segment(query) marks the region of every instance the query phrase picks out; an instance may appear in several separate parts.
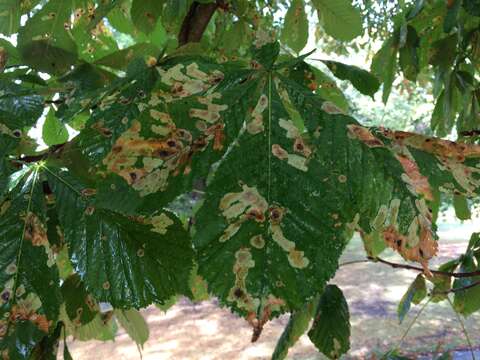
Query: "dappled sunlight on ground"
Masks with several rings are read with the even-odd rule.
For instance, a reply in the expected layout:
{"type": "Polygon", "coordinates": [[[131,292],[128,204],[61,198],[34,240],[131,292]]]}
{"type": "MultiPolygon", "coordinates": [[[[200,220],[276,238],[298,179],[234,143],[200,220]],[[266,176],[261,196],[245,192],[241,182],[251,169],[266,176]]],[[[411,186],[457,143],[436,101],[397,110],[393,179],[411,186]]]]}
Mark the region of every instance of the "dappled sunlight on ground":
{"type": "MultiPolygon", "coordinates": [[[[184,359],[207,360],[234,360],[269,359],[276,342],[288,320],[288,316],[283,316],[267,324],[258,342],[251,344],[251,329],[243,319],[238,318],[225,309],[219,308],[215,300],[194,305],[184,299],[165,313],[152,306],[143,312],[150,326],[150,337],[142,352],[144,360],[184,359]]],[[[420,307],[415,305],[400,326],[396,312],[398,303],[417,273],[373,263],[358,263],[342,267],[332,281],[340,286],[344,292],[350,307],[352,328],[352,348],[347,359],[375,359],[374,355],[395,347],[420,307]]],[[[457,348],[466,348],[466,343],[458,322],[447,302],[429,305],[411,330],[402,347],[410,353],[424,353],[457,348]]],[[[136,346],[121,328],[115,342],[71,342],[70,348],[74,359],[111,359],[120,360],[141,359],[136,346]]],[[[438,258],[433,261],[433,267],[461,253],[465,249],[467,235],[452,227],[453,240],[442,240],[438,258]]],[[[323,359],[304,335],[289,353],[289,359],[306,360],[323,359]]],[[[480,313],[464,320],[474,346],[480,346],[480,313]]],[[[363,258],[359,240],[354,238],[340,262],[363,258]]],[[[402,261],[397,255],[387,251],[383,257],[391,261],[402,261]]],[[[470,359],[462,351],[455,359],[470,359]]]]}

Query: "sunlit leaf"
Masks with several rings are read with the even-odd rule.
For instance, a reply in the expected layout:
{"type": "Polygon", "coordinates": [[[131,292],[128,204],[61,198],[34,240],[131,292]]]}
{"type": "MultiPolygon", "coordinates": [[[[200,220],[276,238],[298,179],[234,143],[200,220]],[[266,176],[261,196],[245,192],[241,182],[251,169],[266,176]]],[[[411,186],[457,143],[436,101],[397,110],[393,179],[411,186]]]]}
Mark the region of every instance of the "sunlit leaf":
{"type": "Polygon", "coordinates": [[[349,41],[362,34],[362,18],[359,10],[353,6],[351,0],[338,0],[334,1],[324,0],[312,0],[312,3],[317,11],[320,22],[327,34],[341,41],[349,41]]]}

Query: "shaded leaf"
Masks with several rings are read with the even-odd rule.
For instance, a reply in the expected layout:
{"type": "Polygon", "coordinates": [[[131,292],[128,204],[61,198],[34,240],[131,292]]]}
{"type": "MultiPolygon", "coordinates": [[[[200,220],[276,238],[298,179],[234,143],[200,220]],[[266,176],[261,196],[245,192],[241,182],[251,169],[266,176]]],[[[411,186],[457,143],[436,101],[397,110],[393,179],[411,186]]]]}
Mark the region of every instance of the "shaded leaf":
{"type": "Polygon", "coordinates": [[[281,41],[297,53],[303,49],[307,43],[308,39],[308,19],[305,10],[305,4],[303,0],[293,0],[285,16],[282,32],[280,36],[281,41]]]}
{"type": "Polygon", "coordinates": [[[377,78],[369,72],[353,65],[347,65],[339,62],[331,61],[323,61],[337,78],[350,81],[355,88],[363,94],[366,95],[373,96],[379,90],[380,84],[377,78]]]}
{"type": "Polygon", "coordinates": [[[117,51],[99,59],[95,61],[95,64],[102,65],[116,69],[124,69],[133,59],[138,58],[144,58],[151,57],[155,58],[159,55],[160,51],[157,47],[151,44],[145,43],[139,43],[127,48],[117,51]]]}
{"type": "Polygon", "coordinates": [[[12,137],[20,137],[22,128],[35,124],[37,120],[43,112],[43,98],[32,91],[25,89],[19,85],[0,80],[0,92],[3,96],[0,96],[0,126],[5,125],[6,129],[2,128],[1,132],[12,137]],[[19,131],[18,134],[15,130],[19,131]]]}
{"type": "MultiPolygon", "coordinates": [[[[432,302],[439,302],[445,300],[452,286],[452,277],[447,275],[439,274],[435,274],[433,278],[430,280],[434,285],[432,292],[432,302]]],[[[455,259],[445,263],[441,265],[438,269],[440,271],[450,272],[454,272],[456,268],[457,268],[459,264],[459,260],[455,259]]]]}
{"type": "Polygon", "coordinates": [[[479,17],[480,15],[480,1],[478,0],[463,0],[463,6],[466,11],[471,15],[479,17]]]}
{"type": "Polygon", "coordinates": [[[132,6],[130,12],[133,23],[139,30],[147,34],[153,31],[155,27],[157,20],[161,13],[165,1],[159,0],[132,0],[132,6]]]}
{"type": "Polygon", "coordinates": [[[20,28],[18,38],[18,46],[25,63],[40,71],[56,74],[60,74],[68,70],[71,65],[75,63],[77,56],[76,44],[72,39],[66,28],[65,23],[69,24],[73,1],[71,0],[50,0],[26,22],[25,26],[20,28]]]}
{"type": "Polygon", "coordinates": [[[390,95],[397,67],[398,49],[398,45],[396,44],[396,40],[394,37],[388,39],[383,45],[381,49],[377,52],[373,58],[371,68],[372,73],[380,79],[383,84],[383,92],[382,99],[384,104],[386,104],[390,95]]]}
{"type": "Polygon", "coordinates": [[[420,70],[419,65],[418,49],[420,40],[416,31],[413,27],[407,25],[407,32],[405,44],[400,47],[399,54],[399,60],[400,66],[406,79],[412,81],[416,81],[417,76],[420,70]]]}
{"type": "Polygon", "coordinates": [[[272,356],[272,360],[280,360],[285,359],[290,348],[293,347],[300,337],[307,331],[311,321],[316,311],[316,308],[320,297],[318,296],[308,303],[301,309],[292,313],[286,326],[277,342],[274,352],[272,356]]]}
{"type": "Polygon", "coordinates": [[[68,316],[71,321],[78,326],[86,324],[93,320],[98,312],[98,308],[96,302],[90,294],[86,290],[83,283],[78,274],[73,274],[67,278],[62,285],[61,289],[65,305],[65,309],[68,316]]]}
{"type": "Polygon", "coordinates": [[[447,13],[444,20],[443,26],[444,32],[449,33],[451,32],[453,28],[457,25],[459,13],[462,5],[462,0],[452,0],[454,1],[449,1],[447,4],[447,13]]]}
{"type": "Polygon", "coordinates": [[[425,279],[423,275],[419,274],[412,283],[409,287],[407,291],[402,298],[398,306],[397,312],[401,324],[409,311],[412,303],[414,304],[418,304],[427,296],[427,291],[425,279]]]}
{"type": "Polygon", "coordinates": [[[321,71],[317,68],[312,66],[311,68],[314,74],[317,87],[316,92],[320,97],[335,104],[335,105],[341,109],[347,114],[349,107],[348,101],[342,91],[331,77],[321,71]]]}
{"type": "Polygon", "coordinates": [[[75,339],[80,341],[97,340],[103,341],[114,340],[118,328],[112,312],[104,314],[97,313],[93,320],[86,324],[82,325],[77,325],[70,321],[63,305],[60,307],[60,318],[65,325],[65,332],[67,336],[71,335],[75,339]]]}
{"type": "Polygon", "coordinates": [[[1,204],[0,229],[0,319],[0,329],[9,329],[3,336],[0,346],[0,351],[6,351],[10,359],[21,359],[26,358],[43,337],[49,333],[51,324],[55,324],[59,313],[60,300],[58,270],[53,265],[53,253],[47,239],[45,229],[45,206],[43,198],[43,192],[38,180],[38,168],[27,168],[11,176],[9,183],[9,190],[1,204]]]}
{"type": "Polygon", "coordinates": [[[85,284],[87,289],[96,299],[109,302],[117,308],[143,307],[155,302],[162,301],[177,293],[184,293],[192,265],[193,254],[188,236],[178,221],[171,214],[164,212],[148,217],[128,217],[118,212],[103,207],[94,201],[96,191],[87,187],[67,171],[52,168],[48,170],[48,180],[57,200],[57,208],[72,262],[85,284]]]}
{"type": "Polygon", "coordinates": [[[455,211],[456,217],[461,220],[467,220],[471,218],[471,214],[469,206],[466,197],[461,195],[454,195],[453,200],[453,204],[455,211]]]}
{"type": "Polygon", "coordinates": [[[0,2],[0,33],[3,33],[5,35],[9,35],[13,34],[17,32],[20,25],[21,7],[18,0],[4,0],[0,2]]]}
{"type": "Polygon", "coordinates": [[[59,342],[63,326],[64,323],[58,322],[52,334],[44,337],[39,344],[35,347],[29,360],[57,360],[57,354],[59,342]]]}
{"type": "Polygon", "coordinates": [[[314,321],[312,327],[308,333],[310,340],[314,343],[318,350],[331,359],[337,359],[349,350],[350,346],[350,327],[348,305],[341,290],[335,285],[327,285],[322,294],[317,308],[314,321]]]}
{"type": "MultiPolygon", "coordinates": [[[[457,290],[455,293],[453,304],[455,311],[465,316],[469,316],[480,309],[480,286],[474,286],[465,290],[457,290]]],[[[460,265],[459,272],[467,272],[478,271],[477,260],[470,255],[465,255],[460,265]]],[[[475,277],[467,278],[456,278],[453,284],[453,289],[456,289],[468,286],[480,280],[480,275],[475,277]]]]}

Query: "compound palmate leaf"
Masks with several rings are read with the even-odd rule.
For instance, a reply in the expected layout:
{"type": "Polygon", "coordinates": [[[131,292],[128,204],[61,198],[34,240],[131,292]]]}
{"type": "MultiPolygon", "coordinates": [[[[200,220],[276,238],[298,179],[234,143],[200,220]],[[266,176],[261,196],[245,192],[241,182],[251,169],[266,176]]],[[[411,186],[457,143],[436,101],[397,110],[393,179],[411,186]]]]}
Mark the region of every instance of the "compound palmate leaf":
{"type": "MultiPolygon", "coordinates": [[[[299,61],[272,66],[279,47],[269,44],[257,49],[252,69],[230,64],[220,65],[203,58],[173,57],[159,63],[149,61],[149,67],[142,66],[95,99],[83,99],[94,110],[85,127],[72,146],[77,157],[69,160],[73,175],[102,177],[101,183],[77,186],[75,179],[63,181],[50,177],[57,196],[67,196],[58,205],[73,259],[89,290],[98,298],[120,306],[141,306],[152,301],[165,300],[174,294],[175,286],[166,292],[137,293],[127,275],[108,253],[107,246],[116,251],[123,249],[124,258],[134,261],[137,248],[123,248],[124,243],[115,235],[129,239],[133,225],[139,227],[138,234],[149,233],[147,224],[136,224],[132,219],[145,219],[166,206],[178,196],[195,188],[205,190],[206,198],[194,221],[197,225],[194,242],[198,257],[199,273],[209,284],[209,291],[248,319],[257,330],[272,316],[287,310],[299,309],[320,290],[336,271],[338,258],[354,230],[360,231],[367,238],[379,238],[409,260],[421,262],[428,272],[427,262],[437,250],[429,203],[432,199],[431,188],[443,185],[444,190],[453,191],[451,183],[464,165],[458,159],[449,161],[449,166],[431,168],[430,152],[420,147],[408,151],[392,140],[377,138],[371,130],[362,127],[330,102],[324,101],[301,84],[289,78],[299,61]],[[97,186],[102,190],[94,204],[81,193],[97,186]],[[102,242],[98,233],[107,228],[112,230],[111,241],[102,242]],[[122,189],[110,202],[104,194],[120,185],[122,189]],[[90,254],[103,248],[104,257],[94,260],[90,254]],[[79,158],[88,163],[88,171],[75,165],[79,158]],[[433,177],[431,185],[420,172],[419,167],[433,177]],[[443,184],[438,181],[438,171],[443,171],[443,184]],[[115,211],[114,203],[122,205],[115,211]]],[[[400,135],[383,131],[377,135],[385,137],[400,135]]],[[[63,172],[58,177],[65,180],[70,174],[63,172]]],[[[476,174],[469,178],[477,182],[476,174]]]]}
{"type": "MultiPolygon", "coordinates": [[[[247,81],[257,81],[256,90],[249,93],[253,106],[243,119],[245,125],[235,142],[222,158],[207,189],[205,202],[196,217],[198,228],[193,241],[198,251],[199,273],[207,280],[211,291],[219,296],[222,301],[246,316],[255,327],[259,327],[273,314],[289,309],[297,309],[315,294],[336,271],[338,258],[354,229],[371,236],[376,232],[390,245],[409,259],[422,262],[426,268],[427,260],[435,254],[436,248],[426,196],[411,189],[412,175],[389,148],[374,149],[357,140],[355,130],[359,126],[354,119],[345,115],[332,103],[324,101],[299,84],[282,76],[286,69],[261,70],[247,81]]],[[[240,119],[225,118],[226,128],[240,119]]]]}
{"type": "Polygon", "coordinates": [[[39,179],[39,169],[33,166],[19,171],[10,177],[8,185],[8,191],[0,204],[0,339],[0,352],[3,358],[14,359],[23,359],[31,352],[36,343],[40,341],[49,331],[56,322],[59,310],[60,300],[58,271],[54,264],[53,253],[48,242],[45,225],[45,207],[43,191],[39,179]]]}
{"type": "Polygon", "coordinates": [[[177,219],[170,213],[159,209],[158,213],[148,217],[136,216],[127,216],[118,211],[114,211],[96,201],[96,190],[85,185],[68,171],[47,166],[46,170],[49,184],[56,198],[59,219],[62,226],[72,262],[85,284],[87,289],[97,300],[110,302],[115,308],[144,307],[154,302],[162,303],[175,294],[188,292],[188,282],[193,263],[193,251],[187,233],[177,219]]]}

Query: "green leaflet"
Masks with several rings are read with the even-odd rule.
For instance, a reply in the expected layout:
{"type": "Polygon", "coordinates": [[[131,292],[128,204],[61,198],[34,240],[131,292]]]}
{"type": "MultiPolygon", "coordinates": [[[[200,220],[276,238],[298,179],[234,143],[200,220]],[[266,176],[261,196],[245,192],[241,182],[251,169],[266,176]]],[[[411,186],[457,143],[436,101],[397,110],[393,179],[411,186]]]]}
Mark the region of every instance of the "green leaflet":
{"type": "Polygon", "coordinates": [[[17,32],[20,26],[20,21],[21,15],[26,13],[29,11],[39,3],[39,0],[22,1],[14,0],[2,0],[0,3],[0,33],[1,33],[7,36],[11,35],[17,32]]]}
{"type": "Polygon", "coordinates": [[[401,44],[399,52],[399,63],[405,77],[407,79],[415,82],[418,74],[420,70],[419,67],[419,62],[418,51],[420,40],[416,31],[412,26],[406,26],[406,37],[405,42],[401,44]]]}
{"type": "Polygon", "coordinates": [[[134,36],[136,35],[137,31],[135,27],[132,22],[130,14],[131,2],[127,1],[120,1],[117,5],[113,10],[108,13],[107,17],[108,21],[113,28],[120,32],[134,36]]]}
{"type": "Polygon", "coordinates": [[[68,139],[69,134],[64,124],[62,124],[58,118],[56,118],[55,114],[53,109],[50,109],[45,119],[42,131],[42,138],[46,145],[50,146],[65,143],[68,139]]]}
{"type": "Polygon", "coordinates": [[[124,69],[133,59],[138,58],[143,58],[152,57],[156,58],[160,52],[158,48],[154,45],[147,43],[138,43],[122,50],[118,50],[96,60],[95,63],[97,65],[103,65],[111,68],[118,69],[124,69]]]}
{"type": "Polygon", "coordinates": [[[249,27],[247,22],[242,20],[234,22],[224,34],[222,38],[221,45],[227,53],[237,53],[241,50],[244,50],[248,48],[250,39],[251,39],[252,31],[249,27]]]}
{"type": "Polygon", "coordinates": [[[367,71],[355,66],[351,65],[347,65],[339,62],[331,61],[323,61],[328,67],[336,77],[342,80],[349,80],[356,89],[365,95],[373,96],[378,90],[380,86],[378,79],[373,75],[367,71]]]}
{"type": "Polygon", "coordinates": [[[7,35],[7,36],[17,32],[20,25],[21,10],[21,6],[17,0],[5,0],[0,3],[0,33],[7,35]]]}
{"type": "Polygon", "coordinates": [[[142,348],[145,343],[148,339],[149,335],[149,331],[148,326],[146,322],[140,313],[136,310],[132,309],[126,310],[115,310],[115,315],[117,319],[120,324],[127,332],[131,339],[135,341],[136,344],[142,348]]]}
{"type": "Polygon", "coordinates": [[[18,45],[24,62],[35,69],[46,72],[56,74],[61,74],[68,70],[70,66],[74,64],[77,58],[77,47],[67,30],[70,25],[70,17],[72,10],[73,0],[50,0],[26,22],[25,26],[20,28],[18,38],[18,45]]]}
{"type": "MultiPolygon", "coordinates": [[[[434,285],[432,292],[432,302],[436,303],[445,300],[452,286],[452,277],[444,275],[435,275],[431,281],[434,285]]],[[[457,258],[441,265],[438,269],[440,271],[454,272],[460,263],[457,258]]]]}
{"type": "MultiPolygon", "coordinates": [[[[19,54],[17,48],[13,46],[14,45],[10,42],[4,39],[0,39],[0,48],[3,48],[2,52],[4,57],[6,56],[6,63],[2,66],[8,66],[17,65],[21,63],[20,55],[19,54]]],[[[1,70],[1,65],[0,68],[1,70]]]]}
{"type": "Polygon", "coordinates": [[[443,29],[445,33],[450,33],[457,24],[460,11],[460,10],[462,6],[462,1],[453,1],[447,5],[447,13],[445,17],[443,25],[443,29]]]}
{"type": "Polygon", "coordinates": [[[45,225],[45,207],[42,189],[40,185],[38,169],[33,167],[18,172],[10,177],[9,188],[0,206],[0,345],[0,352],[6,351],[11,359],[25,359],[36,344],[50,331],[50,320],[54,325],[58,316],[60,300],[58,271],[54,265],[53,254],[46,236],[45,225]],[[8,312],[11,317],[5,317],[8,312]]]}
{"type": "Polygon", "coordinates": [[[43,98],[32,91],[7,81],[0,80],[0,134],[18,138],[22,135],[23,127],[32,126],[42,114],[44,105],[43,102],[43,98]]]}
{"type": "Polygon", "coordinates": [[[110,302],[115,308],[144,307],[154,302],[161,302],[178,293],[185,293],[192,264],[192,248],[186,232],[172,214],[159,210],[157,214],[146,217],[128,217],[120,212],[113,211],[95,202],[95,189],[89,188],[67,171],[47,167],[48,182],[55,195],[57,208],[72,262],[85,284],[87,289],[97,300],[110,302]]]}
{"type": "Polygon", "coordinates": [[[289,348],[293,347],[298,340],[308,329],[311,320],[315,314],[317,305],[319,300],[319,296],[317,296],[300,310],[296,311],[291,314],[288,322],[283,332],[276,345],[274,352],[272,356],[272,360],[281,360],[286,358],[289,348]]]}
{"type": "Polygon", "coordinates": [[[395,36],[385,41],[382,47],[375,55],[372,61],[371,68],[372,73],[383,83],[383,88],[382,101],[386,104],[390,95],[397,67],[398,49],[397,41],[395,36]]]}
{"type": "Polygon", "coordinates": [[[335,80],[315,67],[311,65],[311,69],[315,76],[316,85],[318,86],[316,92],[321,98],[325,100],[330,101],[346,113],[348,112],[349,108],[349,104],[345,96],[342,91],[335,82],[335,80]]]}
{"type": "Polygon", "coordinates": [[[337,359],[349,350],[350,346],[350,329],[348,305],[341,290],[335,285],[328,285],[322,294],[319,302],[312,327],[308,333],[310,339],[321,352],[331,359],[337,359]]]}
{"type": "Polygon", "coordinates": [[[82,325],[71,322],[65,310],[65,306],[63,304],[60,308],[60,319],[65,325],[65,332],[67,336],[70,335],[75,339],[81,341],[96,340],[105,341],[114,340],[118,329],[117,323],[112,311],[103,314],[97,313],[93,320],[86,324],[82,325]]]}
{"type": "Polygon", "coordinates": [[[147,34],[153,31],[155,27],[158,18],[162,12],[162,10],[165,1],[155,0],[132,0],[132,6],[130,12],[132,20],[135,26],[141,31],[147,34]]]}
{"type": "Polygon", "coordinates": [[[70,320],[76,325],[81,325],[86,324],[93,320],[98,312],[98,307],[95,300],[93,298],[86,290],[84,285],[78,274],[73,274],[67,278],[62,285],[61,289],[65,305],[66,312],[70,320]]]}
{"type": "Polygon", "coordinates": [[[471,218],[471,212],[466,197],[461,195],[454,195],[453,199],[453,203],[455,211],[455,213],[458,219],[463,220],[467,220],[471,218]]]}
{"type": "Polygon", "coordinates": [[[316,8],[320,22],[327,34],[341,41],[349,41],[362,34],[362,18],[359,9],[353,7],[351,0],[338,0],[334,1],[324,0],[312,0],[312,4],[316,8]]]}
{"type": "MultiPolygon", "coordinates": [[[[90,3],[82,6],[84,7],[76,8],[74,13],[75,19],[74,25],[71,31],[73,38],[78,49],[78,55],[80,59],[90,62],[94,62],[99,59],[108,55],[118,50],[117,42],[111,37],[110,30],[102,23],[97,27],[95,29],[95,24],[101,20],[101,16],[107,9],[101,9],[102,5],[94,11],[90,3]],[[95,31],[95,36],[93,39],[91,32],[95,31]]],[[[110,1],[105,3],[115,4],[115,1],[110,1]]]]}
{"type": "Polygon", "coordinates": [[[401,323],[410,309],[412,303],[417,305],[426,297],[427,293],[426,283],[425,278],[423,274],[419,274],[411,284],[399,303],[397,311],[400,322],[401,323]]]}
{"type": "Polygon", "coordinates": [[[287,12],[284,20],[284,24],[280,38],[282,42],[298,53],[304,48],[308,40],[308,24],[309,26],[307,15],[305,11],[305,4],[303,0],[293,0],[287,12]]]}
{"type": "MultiPolygon", "coordinates": [[[[475,286],[468,289],[455,292],[454,302],[453,303],[455,311],[466,316],[468,316],[480,309],[480,286],[475,286]]],[[[478,271],[478,256],[466,255],[460,264],[459,272],[465,272],[478,271]]],[[[480,280],[480,277],[467,278],[456,278],[453,284],[453,289],[468,286],[480,280]]]]}

